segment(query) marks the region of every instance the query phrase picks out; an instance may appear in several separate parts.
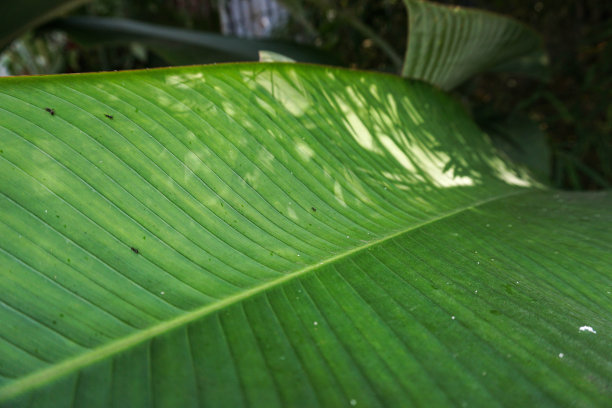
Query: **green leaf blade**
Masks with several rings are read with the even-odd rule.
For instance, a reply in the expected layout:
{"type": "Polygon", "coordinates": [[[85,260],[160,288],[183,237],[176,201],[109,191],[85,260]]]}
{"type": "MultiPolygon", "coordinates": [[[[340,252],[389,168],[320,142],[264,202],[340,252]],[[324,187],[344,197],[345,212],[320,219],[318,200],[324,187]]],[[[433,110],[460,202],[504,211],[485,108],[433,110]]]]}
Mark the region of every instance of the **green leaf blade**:
{"type": "Polygon", "coordinates": [[[488,71],[502,71],[522,74],[545,80],[547,73],[546,69],[547,61],[541,38],[532,29],[517,21],[500,15],[479,10],[441,5],[419,0],[405,0],[409,18],[408,46],[402,71],[403,76],[427,81],[448,90],[457,86],[475,74],[488,71]]]}
{"type": "Polygon", "coordinates": [[[2,322],[10,322],[0,330],[0,401],[7,406],[26,404],[59,406],[122,405],[198,406],[391,405],[523,404],[557,405],[570,399],[580,405],[604,405],[610,369],[606,348],[609,343],[609,243],[610,195],[557,194],[545,190],[525,172],[496,158],[493,146],[454,101],[428,85],[388,76],[290,64],[248,64],[87,75],[5,79],[0,96],[0,169],[7,179],[1,185],[2,322]],[[506,378],[513,378],[516,393],[507,393],[506,378]],[[597,334],[578,330],[591,325],[597,334]]]}

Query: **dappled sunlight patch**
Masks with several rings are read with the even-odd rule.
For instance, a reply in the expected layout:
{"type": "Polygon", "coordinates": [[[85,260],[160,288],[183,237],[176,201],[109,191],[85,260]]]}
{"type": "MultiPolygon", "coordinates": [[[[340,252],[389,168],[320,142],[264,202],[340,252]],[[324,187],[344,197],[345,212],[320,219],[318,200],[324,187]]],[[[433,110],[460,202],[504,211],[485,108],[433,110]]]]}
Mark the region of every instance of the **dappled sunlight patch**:
{"type": "Polygon", "coordinates": [[[243,155],[239,152],[232,146],[233,147],[228,147],[227,151],[224,152],[224,159],[227,163],[227,164],[236,168],[239,163],[240,165],[243,161],[243,155]]]}
{"type": "Polygon", "coordinates": [[[298,216],[296,212],[293,207],[289,204],[286,208],[286,213],[289,218],[295,221],[297,221],[298,220],[298,216]]]}
{"type": "Polygon", "coordinates": [[[192,82],[204,81],[206,80],[202,72],[190,72],[192,73],[187,73],[168,75],[165,78],[165,83],[172,86],[183,87],[188,87],[189,83],[192,82]]]}
{"type": "Polygon", "coordinates": [[[415,125],[421,125],[425,122],[422,116],[413,104],[409,97],[406,96],[401,99],[402,104],[404,107],[404,112],[407,113],[410,118],[415,125]]]}
{"type": "Polygon", "coordinates": [[[260,97],[256,96],[258,97],[253,98],[257,106],[269,115],[274,116],[276,113],[275,108],[273,107],[266,101],[260,97]]]}
{"type": "Polygon", "coordinates": [[[415,181],[409,177],[404,173],[393,173],[385,171],[381,173],[390,183],[392,185],[396,188],[401,190],[408,191],[412,190],[415,183],[415,181]]]}
{"type": "Polygon", "coordinates": [[[236,113],[236,111],[233,104],[230,102],[225,101],[221,103],[222,109],[224,113],[230,116],[234,116],[236,113]]]}
{"type": "Polygon", "coordinates": [[[380,149],[375,145],[373,136],[368,129],[350,106],[340,99],[338,99],[337,104],[344,114],[342,121],[351,134],[355,141],[362,147],[370,152],[381,153],[380,149]]]}
{"type": "Polygon", "coordinates": [[[184,163],[184,182],[194,181],[199,179],[196,174],[199,168],[203,167],[204,165],[199,157],[192,151],[188,151],[185,155],[183,159],[184,163]]]}
{"type": "Polygon", "coordinates": [[[341,184],[337,181],[335,181],[334,186],[334,195],[336,199],[343,207],[347,207],[347,205],[345,201],[343,192],[341,184]]]}
{"type": "Polygon", "coordinates": [[[372,199],[366,191],[361,180],[357,176],[354,172],[347,168],[343,170],[343,174],[344,178],[351,187],[354,193],[361,202],[368,204],[372,204],[374,203],[372,199]]]}
{"type": "MultiPolygon", "coordinates": [[[[109,101],[118,101],[119,97],[113,92],[113,87],[112,85],[108,85],[104,84],[106,85],[100,85],[96,86],[100,91],[104,92],[107,96],[109,101]]],[[[123,84],[120,86],[124,86],[123,84]]]]}
{"type": "MultiPolygon", "coordinates": [[[[408,149],[404,150],[399,147],[391,138],[385,135],[379,135],[379,139],[388,151],[397,161],[413,178],[410,182],[405,177],[404,180],[412,183],[421,182],[431,183],[439,187],[470,186],[474,185],[474,181],[471,177],[465,176],[456,176],[448,171],[444,171],[446,165],[451,158],[444,153],[439,151],[433,154],[418,143],[410,143],[408,149]],[[425,180],[423,176],[428,177],[425,180]]],[[[394,177],[401,177],[398,174],[394,177]]],[[[406,140],[405,144],[409,144],[406,140]]]]}
{"type": "MultiPolygon", "coordinates": [[[[271,95],[286,109],[292,114],[296,116],[300,116],[304,114],[307,109],[311,106],[312,102],[307,92],[302,86],[298,77],[294,74],[290,81],[273,71],[264,71],[255,75],[255,82],[264,89],[271,95]]],[[[291,77],[291,70],[288,75],[291,77]]]]}
{"type": "Polygon", "coordinates": [[[385,112],[389,119],[389,125],[394,124],[401,123],[400,117],[397,104],[395,97],[391,94],[387,94],[386,99],[387,103],[385,112]]]}
{"type": "Polygon", "coordinates": [[[173,114],[184,113],[188,113],[192,111],[187,105],[183,103],[179,103],[168,95],[161,92],[156,92],[155,96],[155,100],[157,104],[163,107],[169,112],[173,114]]]}
{"type": "Polygon", "coordinates": [[[489,162],[493,168],[495,172],[496,177],[502,180],[506,183],[512,185],[523,187],[542,186],[534,180],[527,174],[522,174],[519,176],[516,171],[510,169],[506,163],[497,157],[491,157],[489,162]]]}
{"type": "Polygon", "coordinates": [[[398,163],[402,166],[410,173],[414,173],[418,177],[417,173],[417,169],[405,152],[396,144],[392,138],[383,134],[378,136],[379,140],[386,149],[389,154],[395,158],[398,163]]]}
{"type": "Polygon", "coordinates": [[[446,164],[450,161],[450,157],[446,154],[438,151],[437,154],[429,154],[429,152],[417,146],[410,151],[415,157],[420,166],[420,169],[427,174],[434,185],[441,187],[470,186],[474,185],[474,179],[468,176],[456,176],[450,171],[444,171],[446,164]]]}
{"type": "Polygon", "coordinates": [[[295,149],[298,154],[302,160],[306,162],[311,160],[314,157],[315,153],[311,147],[307,144],[301,141],[297,141],[295,145],[295,149]]]}
{"type": "Polygon", "coordinates": [[[371,83],[368,88],[370,95],[371,96],[378,102],[380,102],[382,100],[378,86],[375,84],[371,83]]]}
{"type": "MultiPolygon", "coordinates": [[[[244,176],[244,180],[251,186],[256,189],[260,186],[263,174],[260,168],[256,167],[251,171],[247,172],[244,176]]],[[[273,155],[266,151],[262,149],[257,153],[257,162],[261,167],[268,166],[275,160],[273,155]]]]}

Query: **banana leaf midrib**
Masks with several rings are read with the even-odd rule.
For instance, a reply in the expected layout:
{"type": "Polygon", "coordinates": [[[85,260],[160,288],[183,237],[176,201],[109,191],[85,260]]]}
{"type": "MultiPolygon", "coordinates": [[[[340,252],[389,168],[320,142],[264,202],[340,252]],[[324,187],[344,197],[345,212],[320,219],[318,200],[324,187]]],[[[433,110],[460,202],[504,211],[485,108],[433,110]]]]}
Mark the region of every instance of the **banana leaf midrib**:
{"type": "Polygon", "coordinates": [[[312,265],[240,292],[217,302],[199,308],[132,334],[126,337],[108,343],[77,356],[32,373],[19,379],[9,383],[0,389],[0,401],[9,400],[31,389],[54,381],[64,376],[82,369],[151,339],[236,304],[278,287],[321,268],[411,232],[425,226],[435,223],[489,203],[518,195],[522,195],[539,191],[534,189],[524,190],[516,191],[479,200],[470,204],[441,214],[437,216],[400,230],[360,246],[349,249],[312,265]]]}

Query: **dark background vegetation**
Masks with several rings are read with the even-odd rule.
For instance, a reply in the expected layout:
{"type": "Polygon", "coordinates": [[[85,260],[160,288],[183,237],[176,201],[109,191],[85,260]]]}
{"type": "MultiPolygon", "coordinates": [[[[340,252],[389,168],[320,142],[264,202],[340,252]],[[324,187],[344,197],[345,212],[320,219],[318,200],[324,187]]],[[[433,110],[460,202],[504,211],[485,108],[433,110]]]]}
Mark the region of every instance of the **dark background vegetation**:
{"type": "MultiPolygon", "coordinates": [[[[550,58],[550,81],[544,82],[516,76],[497,74],[484,74],[463,85],[456,93],[477,118],[485,119],[523,116],[531,120],[546,137],[551,152],[550,179],[553,186],[576,190],[592,190],[612,187],[612,2],[599,0],[456,0],[439,2],[485,9],[511,16],[531,26],[541,33],[550,58]]],[[[397,72],[397,56],[402,57],[406,48],[407,18],[402,0],[284,0],[292,15],[289,25],[276,34],[280,37],[313,45],[332,52],[343,65],[355,68],[397,72]]],[[[42,67],[34,59],[28,61],[28,52],[12,52],[10,64],[14,73],[27,74],[37,70],[57,72],[75,72],[139,68],[164,65],[164,61],[139,45],[83,49],[56,32],[43,32],[29,37],[24,43],[36,53],[47,53],[46,66],[42,67]]],[[[123,17],[160,24],[219,32],[218,6],[216,0],[96,0],[74,14],[123,17]]]]}

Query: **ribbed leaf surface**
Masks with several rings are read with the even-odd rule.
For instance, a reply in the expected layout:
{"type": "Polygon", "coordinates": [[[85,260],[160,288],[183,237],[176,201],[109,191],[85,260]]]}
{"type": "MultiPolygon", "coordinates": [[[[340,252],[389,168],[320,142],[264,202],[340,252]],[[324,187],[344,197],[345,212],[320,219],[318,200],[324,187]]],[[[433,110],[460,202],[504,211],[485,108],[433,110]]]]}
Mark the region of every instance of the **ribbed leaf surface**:
{"type": "Polygon", "coordinates": [[[408,45],[402,75],[406,77],[421,79],[447,89],[453,88],[475,74],[485,71],[502,70],[529,75],[540,78],[546,77],[545,67],[547,62],[541,39],[534,30],[516,20],[480,10],[442,5],[420,0],[403,0],[407,7],[409,20],[408,45]]]}
{"type": "Polygon", "coordinates": [[[453,100],[428,85],[388,76],[290,64],[250,64],[52,77],[4,78],[0,83],[0,405],[10,407],[371,406],[546,405],[606,406],[610,397],[611,359],[610,194],[563,194],[542,189],[522,171],[499,160],[489,142],[453,100]]]}

